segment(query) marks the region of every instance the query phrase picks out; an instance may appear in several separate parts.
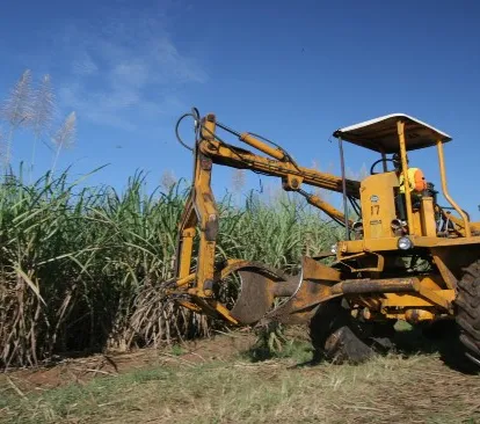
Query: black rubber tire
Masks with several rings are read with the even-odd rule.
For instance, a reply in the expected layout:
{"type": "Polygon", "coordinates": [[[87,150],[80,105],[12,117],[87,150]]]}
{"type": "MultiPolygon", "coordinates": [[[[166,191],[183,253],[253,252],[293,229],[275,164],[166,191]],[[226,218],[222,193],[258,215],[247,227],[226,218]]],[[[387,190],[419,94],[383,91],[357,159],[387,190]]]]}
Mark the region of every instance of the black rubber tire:
{"type": "Polygon", "coordinates": [[[348,310],[342,306],[342,298],[337,298],[322,304],[310,323],[310,337],[314,352],[313,362],[327,361],[335,364],[348,363],[358,364],[367,361],[377,353],[388,350],[393,345],[388,342],[394,330],[392,324],[386,325],[378,324],[370,325],[361,323],[353,319],[348,310]]]}
{"type": "Polygon", "coordinates": [[[463,349],[462,355],[464,363],[460,366],[471,372],[480,372],[480,259],[470,265],[465,271],[457,287],[457,296],[455,301],[456,311],[456,321],[459,331],[458,338],[463,349]]]}

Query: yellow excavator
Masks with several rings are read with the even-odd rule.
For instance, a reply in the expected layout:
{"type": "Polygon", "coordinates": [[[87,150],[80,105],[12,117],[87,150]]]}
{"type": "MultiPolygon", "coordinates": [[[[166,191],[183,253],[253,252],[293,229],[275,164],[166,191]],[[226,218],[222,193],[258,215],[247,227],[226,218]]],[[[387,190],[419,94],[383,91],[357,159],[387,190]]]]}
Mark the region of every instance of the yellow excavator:
{"type": "Polygon", "coordinates": [[[458,351],[463,362],[480,369],[480,222],[470,222],[470,217],[454,200],[448,192],[443,145],[453,140],[449,135],[407,114],[391,114],[333,131],[340,147],[341,177],[299,165],[281,146],[257,134],[238,132],[218,121],[215,114],[200,115],[195,107],[178,120],[175,133],[180,142],[193,151],[194,167],[192,186],[179,226],[174,279],[169,282],[168,293],[184,307],[222,319],[233,325],[253,325],[264,322],[310,325],[312,342],[320,356],[336,362],[348,359],[360,361],[372,353],[374,341],[389,338],[398,319],[414,325],[447,321],[453,323],[457,332],[458,351]],[[232,258],[221,262],[216,261],[216,242],[219,229],[219,216],[211,186],[213,164],[248,170],[280,178],[284,190],[297,193],[345,228],[345,236],[328,251],[315,257],[303,256],[300,274],[288,275],[263,263],[232,258]],[[415,194],[410,189],[411,176],[407,153],[416,150],[436,146],[443,196],[449,204],[447,208],[439,205],[434,184],[426,182],[425,189],[415,194]],[[345,141],[379,154],[368,175],[361,182],[346,178],[343,148],[345,141]],[[343,207],[339,209],[306,190],[308,185],[342,194],[343,207]],[[195,142],[192,148],[180,138],[179,127],[184,118],[193,118],[195,142]],[[237,299],[226,301],[222,295],[222,288],[233,275],[238,276],[241,284],[237,299]],[[250,149],[226,142],[225,136],[234,137],[250,149]]]}

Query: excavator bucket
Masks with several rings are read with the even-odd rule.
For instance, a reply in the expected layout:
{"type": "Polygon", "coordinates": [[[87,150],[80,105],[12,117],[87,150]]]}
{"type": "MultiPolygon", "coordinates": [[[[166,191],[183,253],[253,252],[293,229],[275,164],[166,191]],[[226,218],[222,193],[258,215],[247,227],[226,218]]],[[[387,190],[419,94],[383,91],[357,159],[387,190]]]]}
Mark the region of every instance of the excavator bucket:
{"type": "Polygon", "coordinates": [[[257,269],[247,269],[239,272],[241,283],[241,287],[239,296],[235,305],[231,311],[231,315],[238,321],[242,323],[249,324],[255,323],[259,320],[266,314],[273,304],[274,300],[274,288],[276,284],[281,284],[282,280],[278,280],[261,272],[257,269]]]}
{"type": "MultiPolygon", "coordinates": [[[[180,300],[182,305],[198,312],[202,311],[209,315],[216,316],[220,315],[232,322],[243,325],[249,325],[261,322],[275,321],[287,324],[298,324],[307,323],[315,313],[320,303],[341,294],[337,291],[332,291],[332,286],[340,280],[339,272],[333,268],[323,265],[308,257],[304,257],[301,272],[297,275],[288,275],[277,269],[261,263],[241,260],[235,260],[231,261],[215,275],[217,289],[229,287],[228,281],[234,275],[238,275],[241,285],[226,296],[217,291],[215,298],[191,296],[190,301],[180,300]]],[[[185,282],[194,281],[193,273],[185,282]]],[[[179,295],[185,286],[181,285],[179,295]]]]}
{"type": "Polygon", "coordinates": [[[315,313],[322,302],[326,301],[338,295],[332,293],[331,289],[332,285],[340,280],[340,275],[338,271],[333,268],[321,264],[309,257],[304,257],[303,262],[302,270],[297,280],[297,287],[287,301],[264,316],[264,321],[276,321],[285,324],[303,324],[308,323],[315,313]]]}
{"type": "Polygon", "coordinates": [[[229,313],[238,323],[250,325],[262,321],[275,321],[286,324],[301,324],[309,322],[322,302],[340,294],[331,292],[331,287],[340,280],[340,273],[335,269],[324,265],[309,257],[304,257],[301,272],[297,275],[286,275],[281,271],[260,263],[245,261],[237,261],[224,268],[219,276],[222,281],[235,272],[240,278],[240,289],[235,303],[229,313]]]}
{"type": "Polygon", "coordinates": [[[273,307],[275,298],[281,296],[290,296],[295,290],[297,283],[280,271],[266,265],[253,262],[241,261],[229,266],[222,271],[222,279],[231,274],[236,272],[240,278],[240,290],[234,306],[230,311],[230,315],[238,322],[244,324],[252,324],[257,322],[265,316],[273,307]]]}

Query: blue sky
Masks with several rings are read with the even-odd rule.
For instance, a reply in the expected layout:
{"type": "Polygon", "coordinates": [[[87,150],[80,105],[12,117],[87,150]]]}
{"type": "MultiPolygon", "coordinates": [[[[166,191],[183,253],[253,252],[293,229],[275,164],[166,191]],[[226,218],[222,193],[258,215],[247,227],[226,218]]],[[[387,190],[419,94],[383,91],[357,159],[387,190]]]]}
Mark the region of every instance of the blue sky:
{"type": "MultiPolygon", "coordinates": [[[[280,143],[303,165],[339,173],[337,146],[328,141],[333,131],[340,127],[394,112],[403,112],[417,117],[450,134],[455,140],[446,147],[450,193],[476,219],[480,219],[475,183],[480,146],[476,138],[480,112],[480,24],[480,3],[473,1],[442,2],[320,1],[300,0],[294,4],[286,1],[141,1],[113,0],[76,2],[26,0],[22,2],[3,2],[0,8],[0,46],[4,58],[0,73],[0,95],[5,96],[24,69],[29,68],[37,79],[46,73],[50,74],[55,87],[60,120],[74,109],[78,118],[78,133],[76,146],[61,156],[60,167],[72,165],[74,174],[81,174],[104,164],[110,165],[91,178],[92,183],[105,183],[121,188],[137,169],[144,170],[152,187],[158,184],[167,170],[177,178],[191,176],[191,155],[176,142],[173,129],[177,118],[195,105],[202,113],[215,112],[220,121],[239,130],[257,132],[280,143]]],[[[411,156],[412,163],[421,165],[428,179],[440,187],[436,151],[429,149],[411,156]]],[[[377,156],[349,145],[346,150],[347,166],[355,173],[375,160],[377,156]]],[[[20,133],[15,139],[14,160],[30,160],[31,136],[20,133]]],[[[218,193],[231,186],[232,170],[215,168],[215,186],[218,193]]],[[[52,153],[42,145],[37,161],[36,174],[50,168],[52,153]]],[[[249,175],[247,187],[259,187],[259,176],[249,175]]],[[[186,126],[182,132],[186,138],[192,134],[186,126]]]]}

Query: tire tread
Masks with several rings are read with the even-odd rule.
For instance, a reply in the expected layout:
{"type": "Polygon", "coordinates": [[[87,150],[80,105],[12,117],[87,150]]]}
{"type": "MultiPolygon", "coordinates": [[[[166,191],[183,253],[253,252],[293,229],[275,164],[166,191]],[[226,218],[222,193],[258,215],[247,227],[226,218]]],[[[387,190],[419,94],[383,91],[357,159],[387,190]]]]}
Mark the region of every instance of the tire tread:
{"type": "Polygon", "coordinates": [[[459,341],[464,349],[465,357],[472,365],[479,366],[480,362],[480,259],[471,264],[464,270],[464,274],[457,286],[457,297],[454,302],[456,309],[456,322],[459,328],[459,341]]]}

